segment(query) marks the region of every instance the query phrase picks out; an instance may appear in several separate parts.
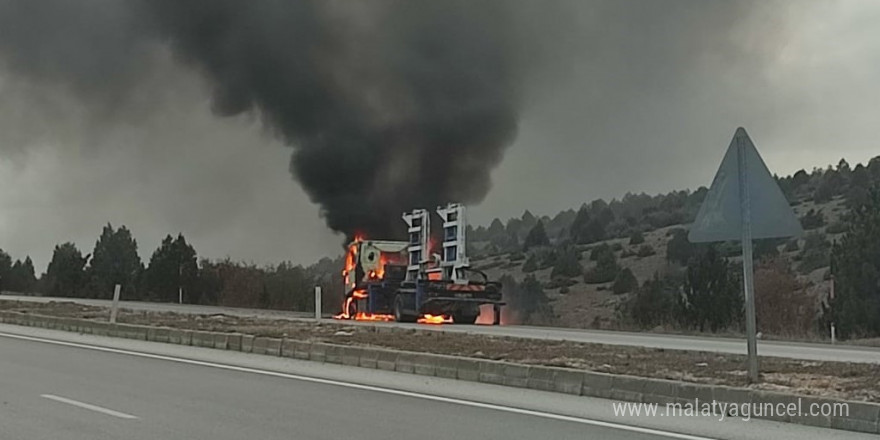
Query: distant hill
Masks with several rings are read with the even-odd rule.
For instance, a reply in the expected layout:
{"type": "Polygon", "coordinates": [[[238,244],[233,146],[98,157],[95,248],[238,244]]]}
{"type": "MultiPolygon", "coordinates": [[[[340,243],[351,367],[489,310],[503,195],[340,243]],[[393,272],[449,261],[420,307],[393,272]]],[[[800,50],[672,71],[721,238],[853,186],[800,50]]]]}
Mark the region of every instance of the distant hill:
{"type": "MultiPolygon", "coordinates": [[[[598,199],[550,216],[537,216],[526,209],[521,217],[508,219],[505,223],[496,218],[488,226],[469,227],[469,253],[474,267],[485,271],[493,278],[505,278],[521,284],[528,276],[534,276],[543,288],[552,312],[531,322],[570,327],[616,329],[633,327],[619,311],[632,293],[622,281],[616,290],[628,293],[613,293],[614,281],[596,275],[598,263],[589,257],[597,247],[609,246],[620,270],[629,269],[639,285],[657,274],[678,270],[687,262],[687,256],[676,255],[688,247],[684,233],[694,218],[707,192],[705,186],[693,191],[685,190],[656,195],[627,193],[623,198],[609,201],[598,199]],[[526,238],[539,221],[549,240],[549,245],[525,249],[526,238]],[[573,253],[579,270],[557,270],[565,253],[573,253]]],[[[828,279],[831,244],[845,229],[845,216],[850,206],[862,202],[868,195],[869,188],[880,185],[880,155],[867,163],[852,167],[843,159],[835,166],[800,171],[776,180],[808,233],[799,239],[758,241],[755,251],[758,260],[775,254],[790,267],[817,309],[830,288],[828,279]]],[[[735,261],[741,253],[737,242],[719,246],[721,253],[735,261]]]]}

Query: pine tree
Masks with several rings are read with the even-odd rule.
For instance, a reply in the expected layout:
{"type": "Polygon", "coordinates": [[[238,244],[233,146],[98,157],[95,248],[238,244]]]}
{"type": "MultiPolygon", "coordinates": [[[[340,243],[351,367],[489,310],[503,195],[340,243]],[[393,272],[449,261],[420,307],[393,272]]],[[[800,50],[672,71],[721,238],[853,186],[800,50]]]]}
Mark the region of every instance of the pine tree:
{"type": "Polygon", "coordinates": [[[193,247],[187,243],[183,235],[179,234],[175,240],[169,234],[153,253],[150,259],[149,264],[144,274],[144,288],[151,299],[167,302],[178,302],[179,289],[183,290],[184,302],[193,303],[198,303],[198,292],[196,288],[198,272],[197,255],[193,247]]]}
{"type": "Polygon", "coordinates": [[[552,310],[549,303],[549,300],[545,293],[541,284],[534,275],[528,275],[519,286],[524,323],[531,324],[535,324],[546,323],[552,319],[552,310]]]}
{"type": "Polygon", "coordinates": [[[487,234],[490,239],[494,236],[505,233],[505,227],[503,223],[496,217],[491,223],[489,227],[486,231],[487,234]]]}
{"type": "Polygon", "coordinates": [[[606,253],[613,253],[612,249],[608,243],[603,243],[593,248],[590,252],[590,257],[589,257],[591,261],[598,261],[600,256],[606,253]]]}
{"type": "Polygon", "coordinates": [[[546,246],[550,245],[549,239],[544,229],[543,222],[539,221],[529,232],[525,239],[523,247],[525,251],[533,247],[546,246]]]}
{"type": "Polygon", "coordinates": [[[26,256],[23,266],[22,270],[25,281],[25,285],[29,288],[28,292],[33,292],[37,287],[37,281],[35,269],[32,260],[30,256],[26,256]]]}
{"type": "Polygon", "coordinates": [[[600,241],[606,238],[606,227],[608,223],[614,219],[614,214],[607,206],[602,208],[597,208],[598,212],[596,216],[591,216],[587,206],[582,206],[571,226],[570,232],[570,236],[573,241],[578,244],[588,244],[600,241]]]}
{"type": "Polygon", "coordinates": [[[564,277],[568,278],[572,277],[581,276],[583,273],[583,269],[578,260],[578,251],[573,247],[569,246],[557,251],[558,254],[551,273],[551,278],[564,277]]]}
{"type": "Polygon", "coordinates": [[[620,269],[615,254],[606,243],[604,246],[598,246],[591,255],[591,259],[595,256],[596,262],[596,266],[586,271],[584,275],[584,281],[589,284],[599,284],[613,281],[617,275],[620,269]]]}
{"type": "Polygon", "coordinates": [[[508,220],[505,228],[506,232],[510,235],[520,236],[523,231],[523,223],[520,219],[516,218],[512,218],[508,220]]]}
{"type": "Polygon", "coordinates": [[[800,168],[791,178],[790,188],[792,192],[797,192],[802,186],[807,184],[810,178],[806,171],[800,168]]]}
{"type": "Polygon", "coordinates": [[[137,249],[137,244],[127,227],[122,226],[115,230],[110,223],[103,228],[102,233],[95,245],[89,269],[89,284],[90,296],[97,298],[112,298],[113,291],[116,284],[121,284],[125,298],[132,299],[138,298],[135,287],[143,268],[137,249]]]}
{"type": "Polygon", "coordinates": [[[647,280],[624,305],[625,312],[640,328],[651,328],[656,326],[670,323],[674,317],[676,306],[676,298],[679,294],[679,283],[670,278],[662,277],[656,272],[652,279],[647,280]]]}
{"type": "Polygon", "coordinates": [[[525,210],[521,218],[523,228],[530,229],[534,227],[537,224],[538,220],[529,210],[525,210]]]}
{"type": "Polygon", "coordinates": [[[731,265],[727,260],[720,256],[714,246],[710,246],[705,251],[693,256],[688,264],[683,287],[683,295],[679,298],[680,323],[684,326],[702,331],[709,330],[713,332],[728,328],[740,322],[743,316],[742,301],[739,280],[732,270],[731,265]]]}
{"type": "Polygon", "coordinates": [[[631,270],[629,268],[625,268],[620,270],[614,280],[612,287],[613,293],[618,294],[627,293],[632,291],[638,287],[638,282],[631,270]]]}
{"type": "Polygon", "coordinates": [[[81,253],[73,243],[68,242],[55,247],[52,259],[47,268],[46,277],[47,284],[46,288],[49,296],[70,297],[80,297],[85,283],[85,273],[84,269],[89,256],[83,257],[81,253]]]}
{"type": "Polygon", "coordinates": [[[569,230],[570,238],[576,243],[583,244],[580,240],[583,234],[582,233],[591,219],[587,207],[584,205],[578,210],[576,215],[570,226],[569,230]]]}
{"type": "Polygon", "coordinates": [[[684,265],[689,261],[694,252],[694,246],[687,240],[687,233],[684,229],[678,228],[671,231],[670,232],[672,236],[667,245],[667,250],[666,257],[667,261],[684,265]]]}
{"type": "Polygon", "coordinates": [[[833,320],[842,338],[880,336],[880,279],[880,191],[873,189],[866,203],[851,210],[849,217],[851,222],[849,231],[832,247],[831,268],[835,281],[835,297],[829,304],[829,308],[825,314],[827,320],[833,320]]]}
{"type": "Polygon", "coordinates": [[[9,284],[9,280],[10,274],[12,267],[12,261],[11,257],[7,253],[0,249],[0,292],[6,290],[10,290],[9,284]]]}
{"type": "Polygon", "coordinates": [[[36,287],[36,278],[34,273],[34,269],[32,261],[28,255],[24,262],[16,260],[9,271],[8,280],[8,285],[4,287],[7,290],[22,293],[33,293],[36,287]]]}

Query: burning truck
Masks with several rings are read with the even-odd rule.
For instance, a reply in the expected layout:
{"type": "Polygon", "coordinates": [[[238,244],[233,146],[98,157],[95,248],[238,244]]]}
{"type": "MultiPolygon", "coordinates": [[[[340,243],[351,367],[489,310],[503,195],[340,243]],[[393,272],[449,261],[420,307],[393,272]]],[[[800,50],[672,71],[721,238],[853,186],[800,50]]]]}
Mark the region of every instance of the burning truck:
{"type": "Polygon", "coordinates": [[[466,252],[466,225],[465,206],[455,203],[437,208],[436,213],[443,223],[442,243],[435,252],[430,232],[431,213],[424,209],[416,209],[402,216],[408,227],[409,240],[405,241],[372,240],[358,235],[348,246],[343,277],[346,292],[341,313],[335,318],[346,319],[405,322],[474,324],[480,315],[482,305],[491,305],[494,325],[500,324],[502,300],[501,283],[490,281],[484,272],[470,268],[466,252]]]}

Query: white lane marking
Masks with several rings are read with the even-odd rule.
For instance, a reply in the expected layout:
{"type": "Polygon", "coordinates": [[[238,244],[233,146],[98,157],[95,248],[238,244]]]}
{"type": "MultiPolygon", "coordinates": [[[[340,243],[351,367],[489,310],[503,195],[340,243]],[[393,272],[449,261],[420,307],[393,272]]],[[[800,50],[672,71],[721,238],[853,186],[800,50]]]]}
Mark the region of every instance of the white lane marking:
{"type": "Polygon", "coordinates": [[[5,333],[0,332],[0,336],[4,337],[45,343],[148,358],[228,370],[303,381],[370,391],[460,405],[544,418],[653,435],[683,440],[717,440],[712,438],[673,432],[565,415],[454,398],[445,397],[380,387],[298,375],[231,365],[154,354],[69,342],[5,333]]]}
{"type": "Polygon", "coordinates": [[[90,410],[112,416],[124,419],[137,419],[138,417],[106,408],[58,396],[50,394],[41,394],[41,397],[55,401],[90,410]]]}

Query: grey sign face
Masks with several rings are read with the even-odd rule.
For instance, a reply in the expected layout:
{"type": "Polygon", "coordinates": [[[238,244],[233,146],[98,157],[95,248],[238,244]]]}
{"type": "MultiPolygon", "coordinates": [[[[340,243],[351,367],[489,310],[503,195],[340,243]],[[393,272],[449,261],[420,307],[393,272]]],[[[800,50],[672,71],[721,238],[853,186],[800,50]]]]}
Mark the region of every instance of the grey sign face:
{"type": "Polygon", "coordinates": [[[705,199],[691,228],[688,237],[691,242],[703,242],[741,240],[743,233],[743,210],[748,208],[752,238],[757,239],[796,236],[802,234],[803,230],[787,200],[744,129],[740,127],[736,132],[724,157],[705,199]]]}

